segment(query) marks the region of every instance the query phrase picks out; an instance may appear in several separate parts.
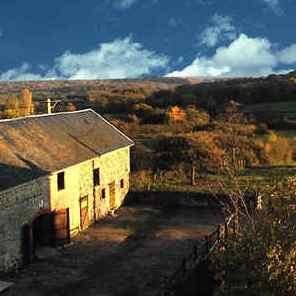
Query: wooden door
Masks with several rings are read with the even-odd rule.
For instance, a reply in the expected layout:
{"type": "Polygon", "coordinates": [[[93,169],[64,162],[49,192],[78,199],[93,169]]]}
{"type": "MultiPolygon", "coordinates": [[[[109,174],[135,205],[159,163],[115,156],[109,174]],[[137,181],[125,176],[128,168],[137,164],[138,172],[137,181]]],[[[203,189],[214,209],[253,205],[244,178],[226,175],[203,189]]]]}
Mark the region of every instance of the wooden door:
{"type": "Polygon", "coordinates": [[[87,196],[80,198],[80,221],[81,229],[84,229],[88,227],[89,223],[88,205],[88,196],[87,196]]]}
{"type": "Polygon", "coordinates": [[[116,206],[116,196],[115,181],[113,181],[113,182],[109,184],[109,189],[110,205],[110,209],[114,209],[116,206]]]}
{"type": "Polygon", "coordinates": [[[54,243],[56,246],[63,245],[70,243],[70,223],[69,214],[69,210],[68,208],[66,209],[60,210],[53,212],[53,230],[54,236],[53,234],[54,239],[54,243]]]}

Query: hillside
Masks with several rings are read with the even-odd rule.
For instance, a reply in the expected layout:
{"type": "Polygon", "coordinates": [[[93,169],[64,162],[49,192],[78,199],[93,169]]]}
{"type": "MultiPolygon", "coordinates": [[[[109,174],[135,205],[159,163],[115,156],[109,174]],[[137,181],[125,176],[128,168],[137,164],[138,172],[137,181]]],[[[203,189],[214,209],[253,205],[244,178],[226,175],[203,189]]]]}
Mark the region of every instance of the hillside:
{"type": "MultiPolygon", "coordinates": [[[[12,95],[17,95],[23,87],[33,90],[33,97],[39,111],[43,112],[42,108],[38,108],[38,101],[42,101],[46,98],[59,99],[66,104],[70,102],[74,104],[76,109],[86,108],[90,107],[102,113],[115,114],[129,114],[135,104],[142,103],[151,108],[164,110],[175,104],[183,108],[192,105],[204,109],[212,114],[218,114],[227,101],[233,100],[241,104],[244,111],[271,125],[288,124],[295,118],[296,88],[296,70],[286,75],[272,75],[261,78],[244,78],[211,80],[194,78],[187,79],[173,78],[155,78],[132,80],[87,80],[65,81],[39,81],[17,82],[0,82],[0,105],[5,103],[12,95]]],[[[58,111],[64,108],[59,107],[58,111]]]]}

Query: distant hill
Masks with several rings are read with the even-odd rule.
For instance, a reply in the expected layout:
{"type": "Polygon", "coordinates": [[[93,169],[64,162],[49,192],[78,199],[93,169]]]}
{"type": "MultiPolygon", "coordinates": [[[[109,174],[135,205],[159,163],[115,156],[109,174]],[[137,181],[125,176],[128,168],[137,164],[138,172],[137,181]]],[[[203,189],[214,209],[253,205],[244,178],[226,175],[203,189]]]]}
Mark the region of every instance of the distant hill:
{"type": "Polygon", "coordinates": [[[6,97],[12,94],[18,94],[22,88],[30,88],[33,92],[33,97],[35,102],[42,101],[46,98],[59,99],[66,102],[74,102],[77,108],[82,108],[91,107],[99,110],[111,112],[113,107],[116,112],[127,112],[132,105],[138,103],[144,103],[156,108],[165,109],[173,105],[177,105],[184,107],[191,105],[195,105],[208,111],[219,110],[228,100],[233,100],[239,103],[248,111],[260,116],[280,114],[286,118],[290,118],[291,114],[296,114],[296,109],[288,112],[291,107],[296,103],[296,70],[289,73],[281,75],[271,75],[266,77],[254,78],[212,79],[207,79],[206,77],[182,78],[155,78],[151,77],[143,79],[97,80],[51,81],[5,82],[0,82],[0,105],[4,103],[6,97]],[[284,105],[279,105],[279,103],[284,103],[284,105]],[[105,108],[106,104],[110,107],[105,108]]]}
{"type": "MultiPolygon", "coordinates": [[[[0,82],[0,94],[6,93],[19,92],[23,88],[29,88],[34,91],[55,91],[63,93],[71,90],[72,91],[77,90],[79,95],[85,90],[89,90],[96,89],[104,87],[107,88],[111,88],[124,89],[133,87],[136,88],[144,87],[155,89],[167,89],[181,85],[186,84],[192,83],[190,79],[176,78],[150,78],[148,79],[133,79],[99,80],[59,80],[37,81],[27,81],[5,82],[0,82]]],[[[195,79],[194,82],[198,82],[195,79]]]]}

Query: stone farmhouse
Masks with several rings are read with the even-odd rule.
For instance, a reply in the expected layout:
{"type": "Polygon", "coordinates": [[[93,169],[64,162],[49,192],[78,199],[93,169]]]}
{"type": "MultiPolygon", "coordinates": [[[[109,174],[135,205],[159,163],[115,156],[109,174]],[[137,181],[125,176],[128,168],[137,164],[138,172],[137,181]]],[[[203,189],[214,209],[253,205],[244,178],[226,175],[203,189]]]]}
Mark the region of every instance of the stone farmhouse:
{"type": "Polygon", "coordinates": [[[70,238],[97,220],[120,206],[129,190],[130,162],[130,149],[134,142],[130,139],[93,110],[89,109],[73,112],[31,116],[8,120],[0,120],[0,271],[6,271],[31,262],[39,249],[45,246],[59,246],[69,242],[70,238]]]}

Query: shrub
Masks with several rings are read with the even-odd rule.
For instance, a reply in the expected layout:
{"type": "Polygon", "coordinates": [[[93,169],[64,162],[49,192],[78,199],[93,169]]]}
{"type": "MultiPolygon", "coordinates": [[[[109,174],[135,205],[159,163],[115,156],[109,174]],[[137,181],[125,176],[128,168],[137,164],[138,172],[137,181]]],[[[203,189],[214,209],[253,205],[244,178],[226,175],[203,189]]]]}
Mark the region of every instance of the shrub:
{"type": "Polygon", "coordinates": [[[257,295],[274,296],[296,295],[296,245],[295,234],[296,230],[295,219],[295,215],[286,208],[278,207],[271,211],[258,214],[255,219],[246,221],[242,224],[240,233],[236,236],[230,236],[224,243],[225,248],[216,251],[212,259],[212,266],[221,281],[221,285],[217,290],[215,296],[257,295]]]}
{"type": "Polygon", "coordinates": [[[260,163],[264,164],[273,165],[283,164],[287,164],[291,162],[293,158],[293,149],[290,142],[287,138],[279,136],[273,132],[269,132],[268,136],[262,139],[255,141],[258,148],[258,156],[260,163]]]}

